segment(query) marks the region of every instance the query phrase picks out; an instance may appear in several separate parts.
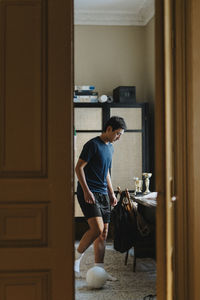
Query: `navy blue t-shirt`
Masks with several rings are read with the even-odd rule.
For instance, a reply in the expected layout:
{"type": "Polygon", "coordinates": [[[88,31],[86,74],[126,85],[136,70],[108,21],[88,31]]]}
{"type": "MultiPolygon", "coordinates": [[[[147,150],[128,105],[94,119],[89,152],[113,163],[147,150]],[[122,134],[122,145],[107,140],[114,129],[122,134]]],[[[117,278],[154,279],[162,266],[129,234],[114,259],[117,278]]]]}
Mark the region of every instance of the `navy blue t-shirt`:
{"type": "Polygon", "coordinates": [[[111,143],[107,143],[107,144],[102,141],[100,137],[95,137],[87,142],[83,147],[83,149],[79,157],[81,159],[87,162],[87,164],[84,169],[84,171],[86,179],[88,186],[91,191],[92,192],[96,192],[104,194],[108,194],[107,187],[107,182],[106,178],[108,173],[108,171],[111,167],[112,160],[112,156],[114,151],[113,146],[111,143]]]}

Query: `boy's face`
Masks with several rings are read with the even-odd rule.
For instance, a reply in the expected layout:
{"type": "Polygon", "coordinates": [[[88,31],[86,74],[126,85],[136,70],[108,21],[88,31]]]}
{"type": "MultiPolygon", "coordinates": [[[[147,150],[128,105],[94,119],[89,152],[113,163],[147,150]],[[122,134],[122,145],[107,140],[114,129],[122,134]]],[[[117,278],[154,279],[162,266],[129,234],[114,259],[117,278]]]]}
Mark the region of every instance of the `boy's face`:
{"type": "Polygon", "coordinates": [[[110,143],[112,143],[120,139],[121,135],[124,133],[124,129],[122,129],[120,128],[113,131],[112,127],[110,126],[109,125],[106,131],[107,135],[107,137],[110,143]]]}

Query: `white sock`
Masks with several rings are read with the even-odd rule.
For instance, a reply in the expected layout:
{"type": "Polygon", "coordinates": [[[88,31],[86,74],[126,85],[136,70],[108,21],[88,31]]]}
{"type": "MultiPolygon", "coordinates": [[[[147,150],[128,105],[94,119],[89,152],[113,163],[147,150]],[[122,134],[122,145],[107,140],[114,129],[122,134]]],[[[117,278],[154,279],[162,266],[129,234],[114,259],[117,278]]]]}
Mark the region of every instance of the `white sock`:
{"type": "Polygon", "coordinates": [[[104,269],[104,263],[96,263],[93,265],[100,267],[104,269]]]}
{"type": "Polygon", "coordinates": [[[75,260],[77,260],[82,257],[83,253],[78,252],[76,248],[75,251],[75,260]]]}
{"type": "Polygon", "coordinates": [[[80,271],[80,265],[81,259],[84,253],[79,253],[76,249],[75,251],[75,256],[74,267],[74,271],[77,273],[81,272],[80,271]]]}
{"type": "MultiPolygon", "coordinates": [[[[112,276],[108,273],[107,274],[108,277],[107,280],[112,281],[117,281],[118,279],[116,277],[112,276]]],[[[103,268],[104,270],[104,263],[95,263],[95,266],[98,266],[103,268]]]]}

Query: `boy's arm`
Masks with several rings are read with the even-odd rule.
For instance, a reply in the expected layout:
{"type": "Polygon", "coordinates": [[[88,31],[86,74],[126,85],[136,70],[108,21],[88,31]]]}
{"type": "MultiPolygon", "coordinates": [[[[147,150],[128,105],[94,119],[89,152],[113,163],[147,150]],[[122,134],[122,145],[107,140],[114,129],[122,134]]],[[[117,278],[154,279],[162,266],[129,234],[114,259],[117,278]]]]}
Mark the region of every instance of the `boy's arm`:
{"type": "Polygon", "coordinates": [[[95,201],[94,195],[93,194],[90,190],[87,184],[84,171],[84,168],[87,164],[87,162],[79,158],[79,159],[76,165],[75,170],[78,180],[82,188],[84,194],[84,198],[87,203],[93,204],[95,201]]]}
{"type": "Polygon", "coordinates": [[[111,179],[110,174],[110,173],[108,170],[107,179],[108,194],[109,196],[111,205],[114,206],[117,204],[117,199],[113,190],[111,179]]]}

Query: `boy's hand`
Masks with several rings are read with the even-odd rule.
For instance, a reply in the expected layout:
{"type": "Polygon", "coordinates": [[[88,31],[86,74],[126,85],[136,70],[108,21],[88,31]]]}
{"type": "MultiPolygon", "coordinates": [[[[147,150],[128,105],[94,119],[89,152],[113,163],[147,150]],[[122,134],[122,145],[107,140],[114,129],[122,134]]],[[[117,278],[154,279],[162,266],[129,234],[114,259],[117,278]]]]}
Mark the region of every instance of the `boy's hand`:
{"type": "Polygon", "coordinates": [[[113,193],[109,196],[110,198],[110,202],[111,206],[114,206],[112,207],[116,206],[116,205],[118,201],[115,195],[115,193],[113,193]]]}
{"type": "Polygon", "coordinates": [[[90,191],[88,191],[84,193],[84,197],[85,201],[86,202],[90,204],[94,204],[95,202],[95,198],[92,192],[90,191]]]}

